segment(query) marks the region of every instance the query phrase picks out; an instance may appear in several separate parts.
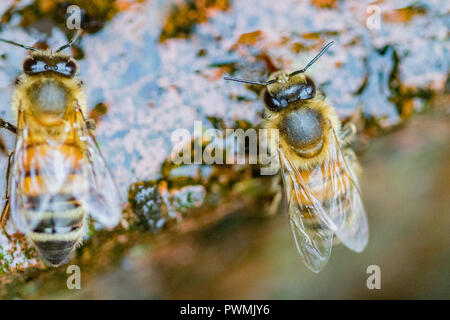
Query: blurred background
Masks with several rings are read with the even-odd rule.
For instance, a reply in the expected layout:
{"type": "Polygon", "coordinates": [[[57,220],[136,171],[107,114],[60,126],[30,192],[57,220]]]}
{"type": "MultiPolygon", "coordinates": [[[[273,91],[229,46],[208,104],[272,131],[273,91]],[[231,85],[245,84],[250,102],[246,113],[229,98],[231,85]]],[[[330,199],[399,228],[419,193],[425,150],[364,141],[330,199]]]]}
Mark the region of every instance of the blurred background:
{"type": "MultiPolygon", "coordinates": [[[[66,267],[51,269],[45,268],[23,238],[15,236],[12,241],[0,233],[0,294],[1,298],[112,299],[405,299],[450,299],[450,187],[450,151],[449,50],[448,33],[450,4],[446,1],[390,1],[286,0],[274,2],[269,0],[138,0],[10,1],[0,3],[0,37],[42,48],[61,46],[74,34],[66,28],[67,8],[74,4],[81,8],[83,35],[71,50],[79,65],[79,76],[85,83],[91,117],[96,119],[98,142],[122,193],[124,213],[123,223],[113,231],[99,229],[95,224],[71,263],[81,267],[82,290],[68,290],[66,286],[66,267]],[[174,166],[170,160],[171,132],[182,127],[192,132],[194,120],[201,120],[204,128],[258,128],[263,108],[258,96],[261,88],[222,81],[225,75],[262,81],[272,72],[281,69],[296,70],[302,68],[331,39],[336,43],[308,72],[327,96],[344,122],[351,121],[358,127],[358,136],[353,146],[363,166],[362,191],[370,226],[370,241],[365,251],[359,255],[341,246],[336,246],[325,269],[316,275],[306,269],[297,253],[284,205],[274,217],[266,213],[274,194],[272,188],[273,177],[260,177],[258,166],[234,165],[200,165],[174,166]],[[369,265],[379,265],[381,270],[381,290],[369,290],[366,285],[369,265]]],[[[10,109],[13,80],[21,71],[21,62],[27,53],[21,48],[0,44],[0,116],[12,122],[10,109]]],[[[6,170],[7,153],[14,146],[14,138],[3,130],[0,142],[0,159],[2,171],[6,170]]]]}

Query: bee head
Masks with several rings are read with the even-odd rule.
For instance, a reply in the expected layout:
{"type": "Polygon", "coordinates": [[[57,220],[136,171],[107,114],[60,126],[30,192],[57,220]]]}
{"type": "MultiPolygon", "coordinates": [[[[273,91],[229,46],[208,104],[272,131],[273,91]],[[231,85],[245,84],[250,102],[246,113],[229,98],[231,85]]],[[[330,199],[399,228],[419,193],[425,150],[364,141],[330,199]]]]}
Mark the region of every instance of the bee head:
{"type": "Polygon", "coordinates": [[[278,112],[284,109],[291,103],[304,100],[312,99],[316,93],[316,88],[314,82],[308,77],[304,73],[307,69],[319,59],[334,42],[331,40],[303,69],[290,73],[291,74],[281,71],[272,74],[266,82],[260,82],[227,77],[224,79],[245,83],[265,86],[267,88],[263,92],[263,101],[268,109],[274,112],[278,112]]]}
{"type": "MultiPolygon", "coordinates": [[[[305,71],[314,63],[318,60],[334,42],[329,42],[303,69],[290,73],[280,71],[272,74],[266,82],[261,82],[231,78],[228,77],[224,79],[256,85],[261,85],[266,87],[261,94],[266,108],[272,112],[278,113],[291,104],[297,102],[306,101],[315,97],[316,93],[316,88],[314,83],[309,77],[305,75],[305,71]]],[[[320,153],[324,145],[324,132],[326,123],[322,113],[306,105],[304,107],[293,109],[287,109],[287,112],[283,112],[282,117],[277,117],[280,121],[279,125],[281,136],[292,149],[300,156],[304,158],[310,158],[320,153]],[[289,110],[296,111],[291,113],[289,110]]]]}
{"type": "Polygon", "coordinates": [[[53,52],[49,51],[44,52],[33,47],[24,45],[13,41],[0,38],[0,41],[17,46],[21,47],[32,52],[23,62],[23,70],[25,74],[30,75],[53,73],[66,77],[72,77],[76,74],[77,68],[77,64],[75,60],[69,56],[59,52],[71,46],[81,34],[82,30],[77,30],[77,31],[70,41],[53,52]]]}
{"type": "Polygon", "coordinates": [[[31,55],[25,58],[22,65],[24,73],[28,75],[35,75],[42,74],[55,73],[62,76],[71,78],[76,74],[77,70],[77,64],[74,59],[67,55],[56,53],[58,54],[50,54],[37,52],[33,52],[31,55]]]}
{"type": "Polygon", "coordinates": [[[315,85],[311,78],[307,77],[304,73],[293,74],[289,74],[283,71],[277,72],[270,76],[267,82],[268,84],[262,95],[265,106],[270,110],[275,112],[279,112],[293,102],[312,99],[315,95],[316,91],[315,85]]]}

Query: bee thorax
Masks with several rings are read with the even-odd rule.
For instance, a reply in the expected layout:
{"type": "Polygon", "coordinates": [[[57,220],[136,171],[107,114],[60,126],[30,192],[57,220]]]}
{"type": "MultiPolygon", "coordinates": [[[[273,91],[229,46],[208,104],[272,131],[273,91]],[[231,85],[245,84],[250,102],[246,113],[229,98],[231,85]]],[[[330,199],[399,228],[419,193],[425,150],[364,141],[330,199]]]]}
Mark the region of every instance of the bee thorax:
{"type": "Polygon", "coordinates": [[[59,114],[64,112],[67,106],[67,102],[68,98],[67,93],[67,89],[60,84],[50,80],[46,80],[37,83],[31,91],[31,95],[32,101],[35,101],[33,108],[40,112],[49,113],[57,113],[59,114]]]}
{"type": "Polygon", "coordinates": [[[314,156],[320,152],[323,146],[323,136],[324,134],[323,119],[322,115],[318,111],[308,108],[302,108],[292,112],[284,117],[280,126],[281,130],[280,131],[282,136],[290,147],[294,149],[300,156],[306,157],[310,157],[314,156]]]}

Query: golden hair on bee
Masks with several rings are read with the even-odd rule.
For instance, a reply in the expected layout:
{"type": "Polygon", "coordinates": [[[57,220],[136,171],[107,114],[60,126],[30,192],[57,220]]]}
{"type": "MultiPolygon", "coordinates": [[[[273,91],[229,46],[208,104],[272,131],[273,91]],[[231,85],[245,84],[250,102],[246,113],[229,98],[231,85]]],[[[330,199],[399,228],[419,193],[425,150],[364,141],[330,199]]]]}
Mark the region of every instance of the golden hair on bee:
{"type": "Polygon", "coordinates": [[[325,46],[303,69],[290,73],[284,70],[276,72],[270,75],[266,82],[261,82],[225,77],[225,79],[245,83],[265,86],[261,93],[261,98],[265,105],[262,127],[268,129],[280,129],[280,142],[273,140],[269,130],[269,145],[273,148],[279,148],[273,144],[280,143],[280,147],[292,154],[297,165],[305,170],[311,169],[327,157],[328,132],[332,130],[339,135],[341,126],[338,116],[325,97],[316,87],[311,78],[305,75],[305,71],[313,64],[333,45],[333,41],[325,46]],[[296,133],[291,130],[294,126],[299,128],[307,129],[296,133]],[[301,150],[310,148],[304,152],[301,150]],[[300,157],[294,155],[300,153],[300,157]]]}
{"type": "MultiPolygon", "coordinates": [[[[329,131],[332,130],[339,135],[341,130],[341,123],[335,110],[318,90],[314,86],[315,95],[309,99],[292,101],[289,107],[277,112],[265,107],[263,115],[262,127],[268,129],[280,129],[280,135],[279,143],[281,148],[292,154],[292,158],[299,167],[306,170],[311,169],[319,163],[323,162],[327,155],[329,131]],[[314,141],[310,142],[298,143],[294,142],[297,137],[293,136],[288,132],[294,124],[301,127],[308,124],[301,120],[306,117],[311,117],[318,122],[315,132],[300,132],[308,137],[304,140],[315,140],[311,138],[315,135],[322,140],[314,145],[314,141]],[[306,147],[311,147],[309,151],[302,153],[300,157],[295,155],[301,152],[306,147]],[[322,137],[317,131],[324,131],[322,137]]],[[[261,98],[267,101],[266,95],[277,96],[288,86],[292,87],[313,85],[312,80],[303,74],[298,74],[290,77],[286,71],[278,71],[269,77],[268,82],[275,81],[269,84],[261,93],[261,98]]],[[[275,141],[271,140],[270,144],[273,149],[275,141]]]]}
{"type": "Polygon", "coordinates": [[[105,226],[115,226],[120,218],[120,197],[91,131],[93,124],[86,119],[87,107],[82,82],[76,77],[77,63],[72,57],[61,52],[72,45],[82,31],[78,31],[71,41],[54,52],[50,50],[42,51],[7,40],[0,40],[33,51],[22,61],[23,73],[16,79],[12,102],[12,112],[17,128],[1,119],[0,126],[16,133],[15,150],[10,155],[7,173],[7,201],[2,214],[1,224],[3,228],[10,213],[16,229],[25,234],[28,240],[34,245],[43,261],[48,265],[55,267],[65,263],[70,259],[75,248],[80,245],[88,228],[89,215],[105,226]]]}
{"type": "MultiPolygon", "coordinates": [[[[288,206],[291,225],[298,251],[303,261],[309,269],[316,273],[321,271],[328,262],[334,238],[341,242],[353,251],[360,252],[365,248],[368,240],[367,220],[360,196],[358,178],[360,168],[354,153],[348,145],[355,133],[355,128],[351,124],[341,129],[341,123],[335,110],[315,85],[313,80],[304,73],[334,42],[330,42],[302,69],[291,73],[280,71],[273,73],[266,82],[261,82],[231,78],[224,79],[245,83],[265,86],[260,95],[265,107],[263,115],[263,128],[269,129],[269,145],[272,150],[278,150],[285,193],[288,206]],[[275,140],[275,135],[271,134],[274,130],[278,133],[275,140]]],[[[281,196],[277,195],[274,199],[281,200],[281,196]]],[[[270,208],[278,208],[276,204],[270,208]]]]}

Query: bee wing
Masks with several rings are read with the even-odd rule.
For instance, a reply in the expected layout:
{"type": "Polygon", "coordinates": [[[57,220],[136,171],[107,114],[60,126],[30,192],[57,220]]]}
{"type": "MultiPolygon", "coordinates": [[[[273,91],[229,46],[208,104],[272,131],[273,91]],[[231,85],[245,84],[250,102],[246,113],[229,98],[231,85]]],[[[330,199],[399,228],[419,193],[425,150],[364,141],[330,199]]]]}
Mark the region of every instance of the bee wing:
{"type": "Polygon", "coordinates": [[[328,138],[329,143],[328,154],[323,163],[310,171],[302,172],[295,166],[287,154],[280,148],[280,158],[282,166],[282,173],[289,206],[290,219],[298,250],[306,264],[312,271],[318,272],[323,268],[327,261],[331,252],[333,233],[349,248],[360,253],[365,247],[368,240],[368,229],[366,216],[359,192],[356,174],[352,167],[348,165],[333,130],[328,138]]]}
{"type": "Polygon", "coordinates": [[[327,215],[322,211],[315,210],[321,205],[313,203],[318,200],[310,196],[309,191],[305,189],[305,185],[302,177],[298,170],[293,164],[287,153],[280,149],[279,151],[285,192],[288,204],[288,208],[291,226],[298,251],[306,266],[312,271],[316,273],[320,272],[326,264],[330,256],[333,239],[333,229],[327,215]],[[311,202],[309,205],[304,202],[305,198],[310,198],[311,202]]]}
{"type": "Polygon", "coordinates": [[[340,171],[334,170],[330,180],[331,191],[335,194],[328,208],[329,214],[334,217],[337,229],[335,233],[338,239],[346,246],[350,249],[356,252],[362,252],[365,248],[368,242],[368,227],[367,218],[360,193],[358,178],[355,169],[358,164],[356,159],[353,153],[346,153],[341,150],[336,135],[333,130],[331,139],[333,146],[330,151],[332,156],[329,161],[329,166],[336,166],[340,164],[340,171]]]}
{"type": "Polygon", "coordinates": [[[89,163],[87,167],[86,174],[88,185],[88,190],[87,195],[83,200],[83,202],[91,216],[97,221],[106,226],[111,227],[115,226],[119,222],[121,215],[121,209],[120,205],[121,201],[120,195],[111,174],[92,134],[91,135],[85,127],[84,134],[81,139],[86,142],[86,152],[89,163]]]}
{"type": "Polygon", "coordinates": [[[23,113],[19,113],[18,132],[12,168],[10,186],[11,216],[17,229],[24,233],[32,231],[38,226],[50,223],[54,228],[59,226],[54,223],[60,223],[62,228],[67,226],[67,219],[74,219],[75,214],[79,215],[86,210],[95,220],[108,227],[115,226],[120,218],[120,196],[92,135],[88,131],[81,111],[77,110],[73,121],[66,121],[64,135],[60,135],[57,140],[45,139],[34,133],[36,128],[29,122],[25,121],[23,113]],[[58,219],[54,219],[54,213],[58,213],[58,219]]]}
{"type": "Polygon", "coordinates": [[[17,229],[24,233],[32,231],[45,220],[52,221],[52,215],[57,212],[65,212],[69,214],[77,211],[81,204],[80,198],[86,187],[85,181],[80,171],[83,166],[83,156],[81,151],[73,142],[70,135],[59,141],[41,141],[39,135],[33,134],[30,126],[21,119],[23,115],[19,115],[20,130],[16,137],[16,142],[10,177],[10,203],[11,217],[17,229]]]}

